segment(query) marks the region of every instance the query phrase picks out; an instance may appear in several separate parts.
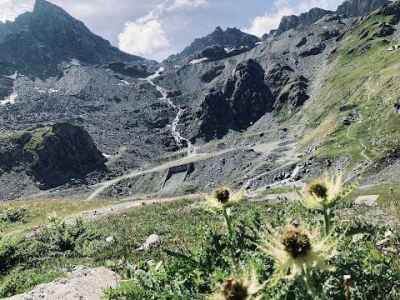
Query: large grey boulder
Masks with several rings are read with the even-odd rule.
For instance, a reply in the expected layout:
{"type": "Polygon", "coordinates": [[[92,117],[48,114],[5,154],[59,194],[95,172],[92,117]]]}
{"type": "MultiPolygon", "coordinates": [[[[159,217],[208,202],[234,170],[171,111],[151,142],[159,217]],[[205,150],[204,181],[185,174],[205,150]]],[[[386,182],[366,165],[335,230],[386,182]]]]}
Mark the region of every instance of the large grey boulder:
{"type": "Polygon", "coordinates": [[[117,287],[120,280],[120,277],[112,271],[103,267],[94,269],[80,268],[71,273],[67,274],[66,278],[60,279],[51,283],[40,285],[30,292],[5,299],[10,300],[78,300],[82,299],[89,300],[101,300],[104,292],[108,289],[117,287]]]}
{"type": "Polygon", "coordinates": [[[147,251],[154,248],[158,248],[161,244],[161,238],[160,236],[156,234],[151,234],[146,240],[137,250],[138,251],[147,251]]]}
{"type": "Polygon", "coordinates": [[[78,179],[83,178],[91,172],[105,169],[105,159],[99,151],[90,136],[83,128],[65,123],[60,123],[51,126],[18,132],[0,138],[0,175],[13,170],[17,170],[22,167],[28,172],[39,185],[43,189],[53,188],[64,184],[68,182],[72,179],[78,179]]]}

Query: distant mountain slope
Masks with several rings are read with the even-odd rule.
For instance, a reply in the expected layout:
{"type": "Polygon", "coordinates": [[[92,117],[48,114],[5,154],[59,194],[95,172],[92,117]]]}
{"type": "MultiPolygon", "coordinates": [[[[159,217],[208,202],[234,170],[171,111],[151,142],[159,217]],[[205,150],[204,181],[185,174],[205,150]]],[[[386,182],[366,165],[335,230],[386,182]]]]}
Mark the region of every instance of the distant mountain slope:
{"type": "Polygon", "coordinates": [[[22,74],[42,78],[58,74],[58,65],[73,60],[88,64],[100,64],[117,61],[141,63],[146,63],[146,59],[124,53],[114,47],[107,41],[91,32],[82,22],[75,19],[59,7],[44,0],[36,0],[33,12],[28,12],[16,18],[15,22],[0,23],[0,73],[8,75],[17,71],[22,74]]]}
{"type": "Polygon", "coordinates": [[[228,28],[224,31],[221,27],[217,27],[212,33],[202,38],[195,39],[190,46],[186,47],[181,53],[172,56],[167,59],[166,62],[171,62],[179,64],[188,59],[193,58],[193,56],[208,48],[215,46],[221,47],[223,49],[225,48],[230,50],[235,49],[243,48],[245,47],[249,49],[253,48],[260,40],[258,37],[245,33],[236,28],[228,28]]]}
{"type": "Polygon", "coordinates": [[[324,16],[328,14],[333,14],[336,12],[326,10],[319,8],[314,8],[309,11],[298,16],[294,15],[288,16],[283,17],[278,28],[277,32],[280,33],[284,32],[288,30],[296,28],[299,26],[308,26],[314,23],[318,20],[322,18],[324,16]]]}
{"type": "MultiPolygon", "coordinates": [[[[270,33],[275,34],[280,34],[289,30],[294,29],[300,27],[308,26],[316,22],[326,15],[339,15],[346,18],[366,16],[373,11],[392,2],[388,0],[348,0],[339,5],[336,11],[331,11],[322,9],[317,7],[313,8],[306,12],[299,15],[292,15],[283,17],[277,30],[274,30],[270,33]]],[[[266,38],[268,35],[266,33],[266,38]]]]}

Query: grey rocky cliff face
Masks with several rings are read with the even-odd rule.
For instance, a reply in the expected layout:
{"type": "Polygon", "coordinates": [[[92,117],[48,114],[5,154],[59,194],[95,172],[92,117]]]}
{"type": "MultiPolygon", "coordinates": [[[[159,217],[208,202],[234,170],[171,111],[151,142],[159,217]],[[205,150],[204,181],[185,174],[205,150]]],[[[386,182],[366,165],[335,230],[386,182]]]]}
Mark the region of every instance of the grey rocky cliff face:
{"type": "Polygon", "coordinates": [[[274,100],[273,96],[264,79],[265,72],[259,64],[253,60],[249,60],[237,65],[232,76],[228,78],[222,90],[218,91],[213,90],[205,97],[201,107],[201,111],[198,116],[201,123],[198,136],[209,140],[216,138],[220,138],[226,134],[230,129],[239,131],[246,129],[258,120],[266,113],[272,111],[274,100]]]}

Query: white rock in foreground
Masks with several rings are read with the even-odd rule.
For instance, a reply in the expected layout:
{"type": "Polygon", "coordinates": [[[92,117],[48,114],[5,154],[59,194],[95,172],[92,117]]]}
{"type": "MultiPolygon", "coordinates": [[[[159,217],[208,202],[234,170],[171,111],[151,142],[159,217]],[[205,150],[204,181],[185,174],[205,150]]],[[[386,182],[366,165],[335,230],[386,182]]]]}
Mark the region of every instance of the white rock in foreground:
{"type": "Polygon", "coordinates": [[[378,203],[379,195],[368,195],[364,196],[361,196],[356,199],[354,203],[358,206],[373,207],[379,206],[378,205],[378,203]]]}
{"type": "Polygon", "coordinates": [[[89,269],[85,268],[69,273],[67,277],[51,283],[39,285],[32,291],[28,293],[15,296],[5,299],[12,300],[79,300],[101,300],[104,291],[109,288],[116,287],[120,278],[117,274],[106,268],[102,267],[94,269],[89,269]]]}
{"type": "Polygon", "coordinates": [[[146,240],[141,247],[138,248],[137,251],[145,251],[149,250],[153,248],[158,248],[161,244],[161,240],[160,236],[156,234],[151,234],[146,240]]]}

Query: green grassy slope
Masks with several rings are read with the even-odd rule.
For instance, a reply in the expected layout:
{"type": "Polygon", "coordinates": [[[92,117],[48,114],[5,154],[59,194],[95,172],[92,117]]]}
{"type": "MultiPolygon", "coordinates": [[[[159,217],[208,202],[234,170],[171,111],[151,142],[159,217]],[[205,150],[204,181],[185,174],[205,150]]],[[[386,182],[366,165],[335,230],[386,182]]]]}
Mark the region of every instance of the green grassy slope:
{"type": "Polygon", "coordinates": [[[392,22],[393,17],[376,14],[366,19],[345,35],[331,61],[329,66],[330,70],[323,82],[318,96],[304,108],[304,115],[308,128],[307,133],[303,141],[304,145],[319,144],[317,155],[321,157],[335,158],[345,155],[350,155],[354,164],[361,160],[369,159],[376,160],[384,156],[390,150],[399,148],[400,142],[400,116],[395,111],[394,106],[400,95],[400,50],[394,51],[387,51],[388,48],[400,42],[391,37],[378,37],[382,25],[392,22]],[[357,113],[354,122],[350,125],[344,125],[343,121],[353,110],[357,113]]]}

